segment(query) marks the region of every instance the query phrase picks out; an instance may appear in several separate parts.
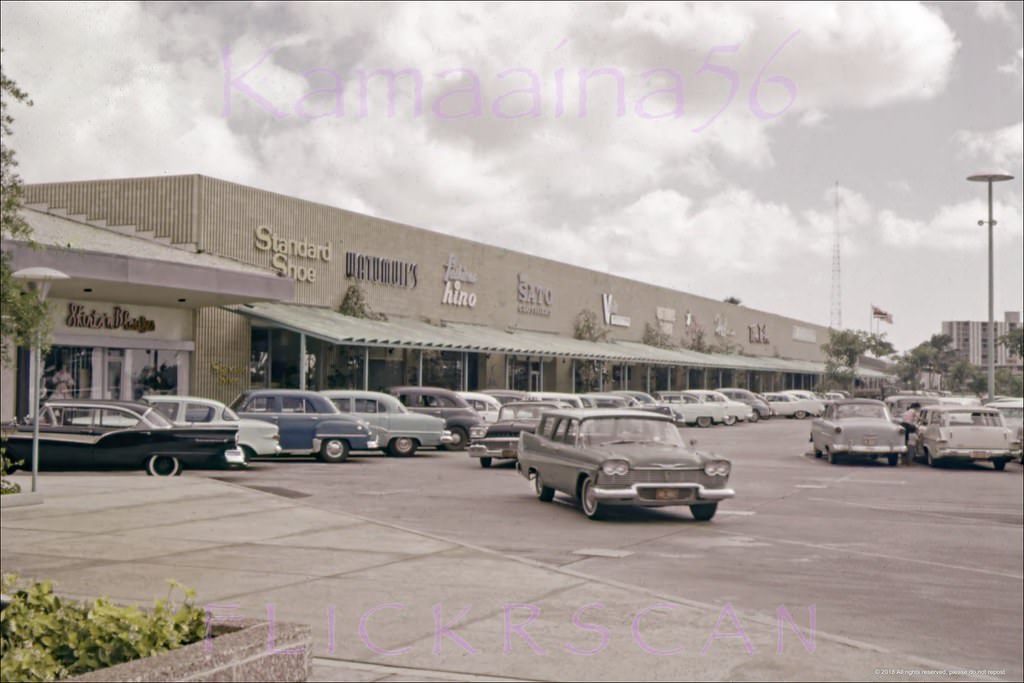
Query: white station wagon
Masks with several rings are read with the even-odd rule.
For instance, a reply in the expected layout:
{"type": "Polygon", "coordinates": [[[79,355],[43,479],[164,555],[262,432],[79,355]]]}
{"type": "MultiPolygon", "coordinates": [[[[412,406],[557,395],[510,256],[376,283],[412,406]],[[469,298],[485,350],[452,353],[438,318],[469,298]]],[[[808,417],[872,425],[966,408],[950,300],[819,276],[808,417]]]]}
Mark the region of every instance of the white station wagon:
{"type": "Polygon", "coordinates": [[[990,461],[996,470],[1003,470],[1008,461],[1020,457],[1021,443],[1014,431],[1006,427],[1001,414],[996,408],[975,406],[934,405],[923,408],[919,416],[916,449],[916,454],[926,459],[929,465],[934,466],[941,461],[990,461]]]}
{"type": "Polygon", "coordinates": [[[281,453],[279,430],[277,425],[262,420],[242,419],[224,404],[216,400],[196,397],[165,395],[148,395],[141,399],[151,405],[168,420],[176,425],[217,424],[238,426],[238,445],[245,454],[246,459],[258,456],[274,456],[281,453]]]}

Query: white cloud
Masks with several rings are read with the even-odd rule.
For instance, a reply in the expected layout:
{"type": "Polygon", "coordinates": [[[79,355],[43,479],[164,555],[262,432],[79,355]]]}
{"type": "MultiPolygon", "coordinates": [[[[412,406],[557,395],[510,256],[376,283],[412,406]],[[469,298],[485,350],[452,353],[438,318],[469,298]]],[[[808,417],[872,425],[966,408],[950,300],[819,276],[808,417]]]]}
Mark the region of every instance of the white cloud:
{"type": "MultiPolygon", "coordinates": [[[[888,209],[879,213],[878,220],[884,242],[890,246],[900,248],[915,248],[938,252],[961,251],[977,251],[987,248],[987,229],[985,225],[979,225],[979,221],[987,220],[987,202],[982,200],[972,200],[940,207],[928,221],[903,218],[888,209]]],[[[994,236],[997,244],[1007,245],[1024,233],[1024,223],[1018,197],[1012,203],[994,202],[993,215],[996,222],[994,236]]]]}
{"type": "Polygon", "coordinates": [[[1008,74],[1016,77],[1018,85],[1024,85],[1024,47],[1017,50],[1012,60],[1006,64],[998,67],[999,72],[1008,74]]]}
{"type": "Polygon", "coordinates": [[[991,22],[1013,24],[1015,21],[1014,17],[1004,2],[992,0],[986,0],[975,3],[975,8],[978,15],[981,19],[987,22],[991,22]]]}
{"type": "Polygon", "coordinates": [[[962,154],[968,157],[977,158],[993,164],[1000,169],[1005,169],[1009,170],[1020,166],[1024,157],[1024,121],[1016,124],[991,131],[972,131],[962,130],[957,132],[954,137],[956,143],[960,146],[962,154]]]}

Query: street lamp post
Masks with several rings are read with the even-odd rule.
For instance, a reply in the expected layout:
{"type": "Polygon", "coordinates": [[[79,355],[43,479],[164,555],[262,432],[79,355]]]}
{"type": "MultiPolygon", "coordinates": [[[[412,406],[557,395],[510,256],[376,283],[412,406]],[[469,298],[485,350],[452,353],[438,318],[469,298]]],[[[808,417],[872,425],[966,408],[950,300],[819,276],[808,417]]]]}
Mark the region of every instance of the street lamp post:
{"type": "MultiPolygon", "coordinates": [[[[31,490],[34,494],[37,490],[39,451],[39,421],[41,354],[40,332],[36,331],[34,337],[30,363],[31,385],[30,392],[33,420],[32,469],[31,490]]],[[[34,291],[40,303],[45,302],[53,281],[66,279],[70,277],[62,272],[54,269],[42,267],[33,267],[19,270],[11,275],[16,279],[26,281],[30,289],[34,291]]]]}
{"type": "MultiPolygon", "coordinates": [[[[1004,173],[983,173],[968,176],[967,180],[974,182],[986,182],[988,186],[988,322],[987,349],[987,378],[988,400],[993,400],[995,393],[995,345],[994,306],[994,274],[993,245],[993,227],[996,223],[993,219],[993,194],[992,183],[1011,180],[1015,177],[1004,173]]],[[[979,225],[984,224],[986,221],[979,221],[979,225]]]]}

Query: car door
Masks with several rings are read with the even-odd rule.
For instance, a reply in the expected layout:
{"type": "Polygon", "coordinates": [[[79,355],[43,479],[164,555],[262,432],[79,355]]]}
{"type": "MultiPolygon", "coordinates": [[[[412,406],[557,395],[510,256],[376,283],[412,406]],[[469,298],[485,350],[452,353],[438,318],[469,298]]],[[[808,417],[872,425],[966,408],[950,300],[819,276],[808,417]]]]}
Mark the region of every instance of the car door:
{"type": "Polygon", "coordinates": [[[98,410],[94,423],[95,428],[99,436],[93,450],[93,465],[99,468],[134,467],[144,462],[149,453],[147,448],[154,440],[153,430],[143,423],[138,415],[130,411],[115,407],[104,407],[98,410]]]}
{"type": "MultiPolygon", "coordinates": [[[[48,411],[50,424],[40,426],[39,464],[40,468],[88,468],[93,466],[93,448],[99,436],[93,424],[97,408],[84,406],[65,406],[48,411]]],[[[28,439],[28,454],[22,466],[27,469],[31,467],[31,438],[28,439]]]]}
{"type": "Polygon", "coordinates": [[[301,396],[293,396],[285,395],[279,397],[280,405],[280,411],[278,417],[282,449],[288,451],[307,453],[311,452],[317,427],[321,417],[307,399],[301,396]]]}
{"type": "Polygon", "coordinates": [[[353,414],[369,423],[375,432],[382,438],[378,439],[386,444],[388,435],[392,430],[391,417],[386,408],[379,400],[372,398],[354,398],[353,403],[353,414]]]}
{"type": "Polygon", "coordinates": [[[550,467],[553,474],[549,480],[552,486],[575,496],[575,482],[579,462],[576,452],[575,438],[579,428],[579,420],[574,418],[562,417],[556,425],[553,437],[549,443],[550,455],[550,467]]]}

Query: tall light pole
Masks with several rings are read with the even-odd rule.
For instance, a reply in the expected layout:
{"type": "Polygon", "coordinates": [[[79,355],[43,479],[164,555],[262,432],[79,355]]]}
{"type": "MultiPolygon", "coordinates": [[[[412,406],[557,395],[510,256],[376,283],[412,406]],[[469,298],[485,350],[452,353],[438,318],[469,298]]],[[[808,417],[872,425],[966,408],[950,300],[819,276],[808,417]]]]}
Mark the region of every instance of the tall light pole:
{"type": "MultiPolygon", "coordinates": [[[[37,487],[39,452],[39,423],[41,355],[40,333],[36,330],[31,353],[30,369],[31,379],[30,394],[33,419],[32,466],[31,492],[36,492],[37,487]]],[[[13,278],[26,281],[30,289],[34,291],[40,303],[44,303],[48,294],[53,281],[66,279],[70,277],[62,272],[54,269],[42,267],[32,267],[19,270],[12,274],[13,278]]]]}
{"type": "MultiPolygon", "coordinates": [[[[1015,177],[1004,173],[983,173],[968,176],[967,180],[974,182],[986,182],[988,186],[988,323],[987,349],[988,399],[993,400],[995,393],[995,341],[994,312],[994,275],[993,246],[993,227],[996,223],[993,219],[993,183],[1011,180],[1015,177]]],[[[985,223],[985,221],[979,221],[979,225],[985,223]]]]}

